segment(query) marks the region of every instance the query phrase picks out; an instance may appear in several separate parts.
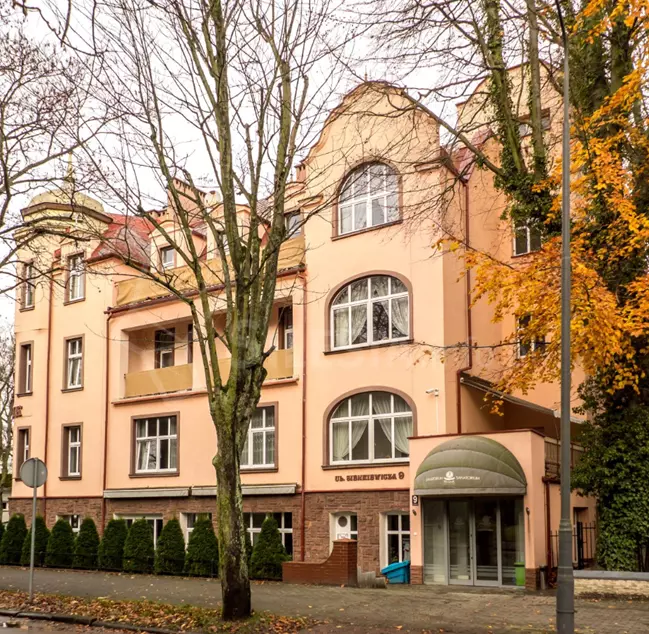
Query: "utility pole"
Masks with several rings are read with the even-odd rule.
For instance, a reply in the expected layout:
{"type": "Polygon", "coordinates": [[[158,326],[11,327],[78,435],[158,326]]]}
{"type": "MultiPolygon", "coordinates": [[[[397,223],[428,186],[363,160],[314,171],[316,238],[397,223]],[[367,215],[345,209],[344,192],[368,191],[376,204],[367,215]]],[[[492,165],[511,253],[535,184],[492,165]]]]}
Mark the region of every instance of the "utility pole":
{"type": "Polygon", "coordinates": [[[570,346],[571,302],[570,219],[570,152],[569,51],[567,34],[559,0],[555,0],[562,36],[564,52],[563,104],[562,165],[562,209],[561,294],[561,456],[560,460],[561,512],[559,532],[558,588],[557,592],[556,615],[557,630],[559,634],[574,634],[574,580],[572,560],[572,524],[570,515],[571,473],[570,465],[571,451],[571,369],[570,346]]]}

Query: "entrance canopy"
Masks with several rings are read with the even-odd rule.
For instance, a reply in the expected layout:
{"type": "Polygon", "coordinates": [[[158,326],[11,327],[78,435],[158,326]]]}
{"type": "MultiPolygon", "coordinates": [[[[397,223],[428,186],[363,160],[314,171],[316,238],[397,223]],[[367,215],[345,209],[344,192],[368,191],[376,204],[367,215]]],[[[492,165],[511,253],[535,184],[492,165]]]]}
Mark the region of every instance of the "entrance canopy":
{"type": "Polygon", "coordinates": [[[524,472],[516,457],[506,448],[495,440],[479,436],[461,436],[443,443],[432,450],[422,462],[417,471],[414,486],[414,494],[431,496],[468,495],[524,495],[526,491],[526,480],[524,472]]]}

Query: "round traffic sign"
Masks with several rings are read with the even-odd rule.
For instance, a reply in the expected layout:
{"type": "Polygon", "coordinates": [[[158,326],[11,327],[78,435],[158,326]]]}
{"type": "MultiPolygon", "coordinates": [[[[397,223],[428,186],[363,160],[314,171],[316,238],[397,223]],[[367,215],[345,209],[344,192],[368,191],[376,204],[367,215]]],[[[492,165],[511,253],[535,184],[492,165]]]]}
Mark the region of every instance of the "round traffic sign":
{"type": "Polygon", "coordinates": [[[47,468],[44,462],[37,458],[30,458],[22,464],[20,471],[20,478],[26,486],[33,488],[37,488],[43,485],[47,478],[47,468]]]}

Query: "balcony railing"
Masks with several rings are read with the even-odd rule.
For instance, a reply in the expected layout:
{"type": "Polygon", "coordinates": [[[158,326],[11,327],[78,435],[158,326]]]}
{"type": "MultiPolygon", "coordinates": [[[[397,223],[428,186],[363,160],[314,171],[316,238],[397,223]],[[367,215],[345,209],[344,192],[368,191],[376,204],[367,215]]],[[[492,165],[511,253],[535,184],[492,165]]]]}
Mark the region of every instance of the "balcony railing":
{"type": "MultiPolygon", "coordinates": [[[[187,364],[151,370],[129,373],[125,375],[125,398],[175,392],[193,389],[193,364],[187,364]]],[[[266,380],[275,380],[293,377],[293,349],[275,350],[268,358],[265,364],[268,373],[266,380]]],[[[226,381],[229,375],[231,362],[230,358],[223,358],[218,360],[222,381],[226,381]]]]}
{"type": "Polygon", "coordinates": [[[129,373],[125,375],[125,398],[163,393],[174,392],[191,389],[193,384],[193,364],[180,365],[144,371],[129,373]]]}
{"type": "MultiPolygon", "coordinates": [[[[560,475],[560,461],[561,445],[560,441],[550,438],[545,438],[545,471],[546,477],[559,479],[560,475]]],[[[571,470],[579,461],[584,450],[579,446],[571,443],[570,460],[570,466],[571,470]]]]}
{"type": "MultiPolygon", "coordinates": [[[[144,275],[140,277],[135,277],[117,283],[117,290],[116,307],[170,295],[169,291],[144,275]]],[[[290,269],[298,266],[303,263],[304,257],[305,245],[303,236],[298,236],[283,243],[280,248],[278,267],[278,271],[290,269]]],[[[174,278],[174,287],[179,290],[189,292],[197,286],[194,274],[190,267],[184,266],[169,271],[174,278]]],[[[201,264],[203,275],[208,286],[217,286],[223,282],[221,258],[215,258],[201,264]]]]}

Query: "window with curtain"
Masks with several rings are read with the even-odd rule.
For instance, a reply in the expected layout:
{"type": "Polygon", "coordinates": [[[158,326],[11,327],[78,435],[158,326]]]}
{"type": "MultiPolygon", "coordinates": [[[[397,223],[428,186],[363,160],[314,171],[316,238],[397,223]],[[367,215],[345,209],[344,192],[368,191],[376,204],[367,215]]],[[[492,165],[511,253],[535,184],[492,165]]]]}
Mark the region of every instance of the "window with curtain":
{"type": "Polygon", "coordinates": [[[338,234],[342,235],[395,221],[399,218],[398,199],[398,185],[396,172],[390,167],[381,163],[373,163],[360,166],[351,172],[346,179],[342,187],[338,202],[338,234]]]}
{"type": "Polygon", "coordinates": [[[240,463],[241,468],[269,468],[275,466],[275,444],[276,440],[275,411],[274,406],[265,406],[256,408],[255,413],[251,419],[247,435],[242,452],[240,463]]]}
{"type": "Polygon", "coordinates": [[[412,411],[404,399],[395,394],[384,392],[369,392],[354,395],[342,401],[335,409],[330,418],[330,464],[402,461],[409,457],[408,437],[412,435],[413,425],[412,411]]]}
{"type": "Polygon", "coordinates": [[[331,349],[337,349],[370,346],[375,344],[409,339],[410,316],[409,295],[406,287],[399,279],[389,276],[372,276],[353,281],[338,292],[332,303],[330,320],[331,328],[331,349]]]}
{"type": "Polygon", "coordinates": [[[156,472],[175,472],[178,467],[177,453],[178,449],[178,443],[177,420],[176,416],[164,416],[160,417],[135,420],[135,440],[136,444],[135,465],[137,473],[156,472]]]}

